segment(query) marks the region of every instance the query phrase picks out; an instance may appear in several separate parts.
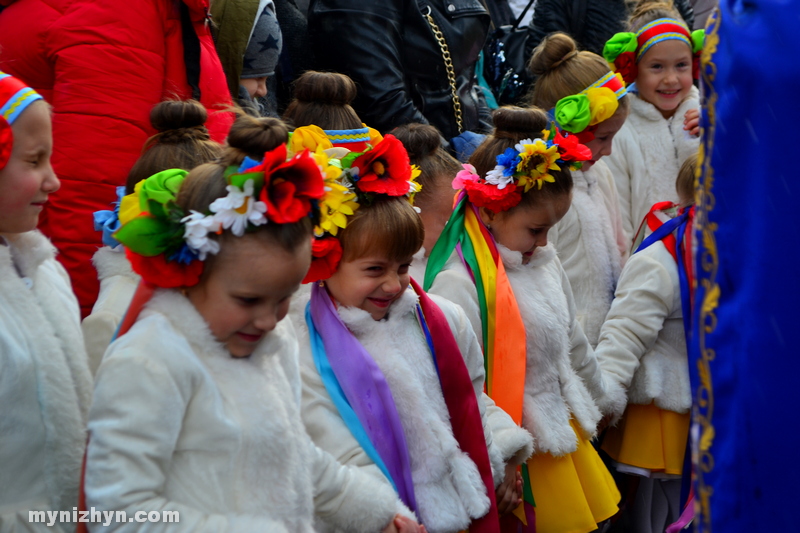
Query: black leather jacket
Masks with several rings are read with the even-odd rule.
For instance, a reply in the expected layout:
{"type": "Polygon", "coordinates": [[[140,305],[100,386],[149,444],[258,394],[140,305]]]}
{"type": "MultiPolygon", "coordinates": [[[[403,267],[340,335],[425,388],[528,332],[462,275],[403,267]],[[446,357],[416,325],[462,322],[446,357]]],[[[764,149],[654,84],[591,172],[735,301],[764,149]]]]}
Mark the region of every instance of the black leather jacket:
{"type": "Polygon", "coordinates": [[[309,30],[317,60],[317,69],[347,73],[358,85],[359,91],[354,107],[364,122],[382,132],[410,122],[430,123],[437,127],[448,140],[458,134],[451,89],[440,47],[424,14],[429,12],[444,36],[451,55],[461,103],[464,131],[483,131],[487,129],[488,109],[475,79],[474,67],[485,41],[490,23],[489,14],[480,0],[312,0],[309,10],[309,30]]]}

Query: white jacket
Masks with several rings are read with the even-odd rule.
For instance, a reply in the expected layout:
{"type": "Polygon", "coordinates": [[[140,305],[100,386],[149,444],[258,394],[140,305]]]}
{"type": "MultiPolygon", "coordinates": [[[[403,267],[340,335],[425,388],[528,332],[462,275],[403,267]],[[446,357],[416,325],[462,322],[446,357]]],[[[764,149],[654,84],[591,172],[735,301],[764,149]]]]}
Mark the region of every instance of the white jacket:
{"type": "Polygon", "coordinates": [[[683,128],[684,117],[687,110],[699,108],[698,90],[692,87],[689,97],[683,101],[670,119],[665,119],[655,106],[639,98],[636,93],[630,93],[630,113],[625,123],[613,140],[612,154],[604,158],[616,181],[624,230],[629,238],[633,238],[643,219],[654,203],[665,201],[678,201],[675,184],[680,167],[687,158],[698,151],[700,138],[689,135],[683,128]]]}
{"type": "MultiPolygon", "coordinates": [[[[630,403],[646,405],[654,401],[659,408],[682,413],[688,412],[692,403],[677,264],[660,240],[629,258],[620,276],[615,298],[602,329],[596,353],[606,376],[615,380],[627,389],[630,403]]],[[[624,410],[620,409],[613,415],[620,416],[624,410]]]]}
{"type": "Polygon", "coordinates": [[[17,235],[5,246],[0,239],[0,407],[0,531],[4,533],[20,531],[74,531],[75,525],[63,524],[48,529],[45,524],[29,524],[28,511],[71,511],[77,505],[80,470],[85,447],[87,415],[91,401],[92,382],[80,328],[79,308],[65,270],[54,258],[55,250],[48,240],[37,231],[17,235]]]}
{"type": "MultiPolygon", "coordinates": [[[[447,409],[429,348],[418,325],[414,310],[419,298],[410,287],[392,306],[386,319],[376,322],[369,313],[357,308],[339,307],[338,312],[343,321],[374,359],[386,378],[396,404],[409,449],[411,472],[420,517],[430,532],[453,532],[466,529],[472,518],[479,518],[489,510],[489,500],[476,466],[458,446],[453,434],[447,409]]],[[[292,313],[299,339],[301,374],[303,381],[303,418],[311,438],[340,461],[363,469],[388,486],[388,481],[359,445],[341,418],[316,369],[310,347],[309,335],[304,316],[309,297],[306,290],[292,302],[292,313]]],[[[434,301],[443,311],[454,334],[472,379],[484,425],[484,432],[494,469],[502,468],[502,461],[485,417],[485,407],[481,398],[484,379],[483,360],[477,340],[462,310],[451,303],[433,296],[434,301]]],[[[524,459],[530,452],[530,435],[516,427],[504,436],[524,459]]]]}
{"type": "MultiPolygon", "coordinates": [[[[595,434],[602,413],[613,410],[613,401],[624,401],[624,394],[615,383],[604,379],[594,354],[576,318],[575,307],[568,281],[552,244],[536,250],[529,265],[522,265],[522,254],[498,245],[526,330],[527,367],[523,408],[523,425],[533,436],[537,453],[549,453],[559,456],[573,452],[577,447],[576,436],[569,423],[570,418],[574,418],[587,438],[595,434]]],[[[476,288],[458,255],[454,253],[436,279],[430,292],[446,297],[463,307],[476,331],[481,331],[481,319],[476,288]]]]}
{"type": "Polygon", "coordinates": [[[126,511],[129,517],[140,511],[179,511],[181,523],[113,523],[108,529],[92,523],[91,531],[206,532],[312,532],[314,510],[349,531],[377,532],[387,525],[400,507],[392,508],[396,498],[392,490],[353,469],[346,469],[314,445],[303,428],[300,412],[301,387],[297,362],[297,344],[290,321],[282,320],[248,358],[234,358],[215,338],[192,304],[176,290],[158,290],[130,331],[112,344],[99,367],[89,425],[90,436],[85,479],[86,504],[101,510],[126,511]]]}
{"type": "Polygon", "coordinates": [[[84,319],[81,325],[92,372],[95,373],[130,303],[138,284],[140,278],[133,270],[124,253],[118,252],[106,246],[99,249],[93,256],[93,262],[98,274],[100,289],[98,297],[93,307],[91,314],[84,319]]]}
{"type": "Polygon", "coordinates": [[[610,307],[619,274],[630,245],[623,231],[616,189],[612,174],[601,159],[585,172],[573,170],[572,175],[574,183],[571,206],[565,216],[548,232],[548,239],[555,247],[570,284],[575,301],[577,318],[590,344],[596,346],[601,326],[610,307]]]}

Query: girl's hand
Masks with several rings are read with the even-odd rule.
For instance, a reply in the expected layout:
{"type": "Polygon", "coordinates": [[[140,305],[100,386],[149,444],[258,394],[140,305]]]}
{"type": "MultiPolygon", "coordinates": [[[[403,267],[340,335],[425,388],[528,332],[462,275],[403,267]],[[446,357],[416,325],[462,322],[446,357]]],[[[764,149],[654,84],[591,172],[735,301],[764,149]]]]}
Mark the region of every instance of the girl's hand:
{"type": "Polygon", "coordinates": [[[496,490],[496,498],[498,513],[501,515],[507,514],[517,508],[522,502],[522,475],[517,471],[517,467],[509,464],[505,468],[505,475],[503,481],[496,490]]]}
{"type": "Polygon", "coordinates": [[[700,112],[699,108],[698,108],[688,110],[685,114],[684,121],[684,125],[683,129],[689,132],[693,136],[699,136],[700,132],[699,124],[700,118],[700,112]]]}
{"type": "Polygon", "coordinates": [[[413,520],[397,513],[392,521],[381,533],[426,533],[424,526],[420,525],[413,520]]]}

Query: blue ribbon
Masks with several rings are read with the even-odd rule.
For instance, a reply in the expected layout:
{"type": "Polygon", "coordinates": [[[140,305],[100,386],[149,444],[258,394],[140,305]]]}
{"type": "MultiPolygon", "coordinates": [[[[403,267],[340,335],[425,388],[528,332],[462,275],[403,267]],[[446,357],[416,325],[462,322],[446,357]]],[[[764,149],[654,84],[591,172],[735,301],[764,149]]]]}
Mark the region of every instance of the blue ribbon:
{"type": "Polygon", "coordinates": [[[95,231],[102,231],[102,241],[104,245],[114,248],[121,244],[112,236],[121,226],[119,219],[119,209],[120,203],[125,194],[125,187],[121,186],[116,188],[118,200],[113,203],[115,210],[101,210],[93,213],[95,231]]]}

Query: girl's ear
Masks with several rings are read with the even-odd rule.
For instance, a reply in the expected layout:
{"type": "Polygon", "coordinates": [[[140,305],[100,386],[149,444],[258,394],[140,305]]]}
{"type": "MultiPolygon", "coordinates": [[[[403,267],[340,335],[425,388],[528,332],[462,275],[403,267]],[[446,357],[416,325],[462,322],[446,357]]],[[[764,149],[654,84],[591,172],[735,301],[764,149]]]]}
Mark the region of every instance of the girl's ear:
{"type": "Polygon", "coordinates": [[[485,207],[481,206],[478,211],[479,211],[479,215],[484,225],[491,228],[491,225],[494,221],[497,215],[496,213],[485,207]]]}

